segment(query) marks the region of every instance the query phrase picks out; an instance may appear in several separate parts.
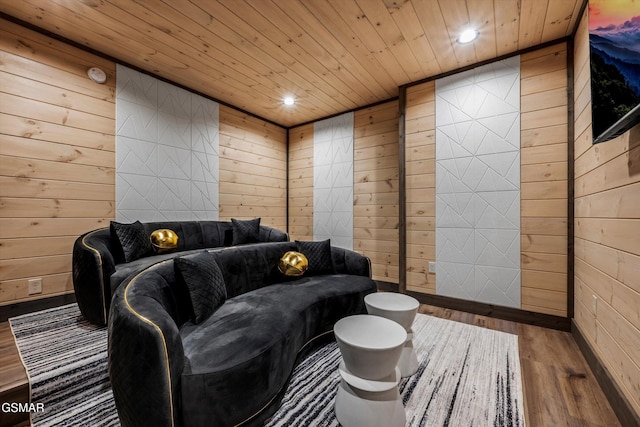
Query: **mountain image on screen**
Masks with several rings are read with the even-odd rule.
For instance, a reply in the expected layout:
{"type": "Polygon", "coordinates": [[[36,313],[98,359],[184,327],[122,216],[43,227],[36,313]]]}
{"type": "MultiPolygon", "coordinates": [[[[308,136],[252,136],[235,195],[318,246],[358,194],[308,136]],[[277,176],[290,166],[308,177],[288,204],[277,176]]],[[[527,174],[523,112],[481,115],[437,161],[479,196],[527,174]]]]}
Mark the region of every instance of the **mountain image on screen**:
{"type": "MultiPolygon", "coordinates": [[[[593,137],[597,137],[618,122],[640,104],[640,16],[637,16],[618,26],[612,25],[591,30],[589,36],[591,59],[592,120],[593,124],[593,137]]],[[[640,115],[630,121],[628,116],[624,128],[628,129],[640,120],[640,115]]]]}

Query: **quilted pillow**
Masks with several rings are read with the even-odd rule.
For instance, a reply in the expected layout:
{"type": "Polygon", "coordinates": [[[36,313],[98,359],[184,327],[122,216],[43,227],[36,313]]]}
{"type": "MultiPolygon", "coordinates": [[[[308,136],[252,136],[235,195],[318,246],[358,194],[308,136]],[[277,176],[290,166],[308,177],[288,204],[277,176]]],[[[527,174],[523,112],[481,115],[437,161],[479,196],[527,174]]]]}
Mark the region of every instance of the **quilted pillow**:
{"type": "Polygon", "coordinates": [[[192,308],[191,317],[192,322],[196,324],[200,323],[212,314],[225,302],[227,295],[223,275],[213,256],[207,251],[190,258],[181,258],[179,257],[174,259],[174,268],[177,281],[187,288],[191,301],[192,308]]]}
{"type": "Polygon", "coordinates": [[[322,241],[295,241],[299,252],[300,252],[306,256],[308,260],[308,269],[306,273],[308,275],[333,274],[335,271],[332,260],[330,239],[322,241]]]}
{"type": "Polygon", "coordinates": [[[110,226],[112,237],[114,236],[119,243],[123,253],[126,262],[130,262],[143,257],[153,255],[154,251],[149,238],[144,228],[143,224],[139,221],[129,224],[111,221],[110,226]]]}
{"type": "Polygon", "coordinates": [[[233,233],[233,238],[232,245],[244,244],[249,243],[254,243],[259,241],[260,233],[260,222],[261,218],[257,218],[249,220],[240,220],[231,218],[233,233]]]}

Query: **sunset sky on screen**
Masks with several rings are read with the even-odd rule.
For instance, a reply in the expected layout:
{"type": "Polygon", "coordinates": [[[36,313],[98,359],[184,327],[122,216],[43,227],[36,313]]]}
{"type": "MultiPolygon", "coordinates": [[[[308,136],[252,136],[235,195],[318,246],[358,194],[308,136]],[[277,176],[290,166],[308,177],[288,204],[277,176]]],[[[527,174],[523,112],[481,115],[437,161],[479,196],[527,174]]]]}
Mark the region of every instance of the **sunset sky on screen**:
{"type": "Polygon", "coordinates": [[[640,0],[589,0],[589,26],[591,30],[612,25],[619,26],[634,16],[640,16],[640,0]]]}

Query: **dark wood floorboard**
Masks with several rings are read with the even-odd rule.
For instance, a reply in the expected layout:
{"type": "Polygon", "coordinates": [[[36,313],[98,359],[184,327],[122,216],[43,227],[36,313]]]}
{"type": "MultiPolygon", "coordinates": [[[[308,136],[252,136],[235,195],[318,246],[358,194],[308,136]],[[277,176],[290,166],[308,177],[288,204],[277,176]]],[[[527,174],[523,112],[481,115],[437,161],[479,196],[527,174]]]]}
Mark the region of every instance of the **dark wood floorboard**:
{"type": "MultiPolygon", "coordinates": [[[[421,313],[518,335],[527,427],[614,427],[620,425],[609,404],[570,333],[533,326],[422,304],[420,308],[421,313]]],[[[22,401],[26,402],[28,398],[28,381],[7,322],[1,322],[0,327],[0,402],[22,401]]],[[[21,419],[14,419],[0,412],[0,426],[11,426],[22,423],[21,419]]]]}

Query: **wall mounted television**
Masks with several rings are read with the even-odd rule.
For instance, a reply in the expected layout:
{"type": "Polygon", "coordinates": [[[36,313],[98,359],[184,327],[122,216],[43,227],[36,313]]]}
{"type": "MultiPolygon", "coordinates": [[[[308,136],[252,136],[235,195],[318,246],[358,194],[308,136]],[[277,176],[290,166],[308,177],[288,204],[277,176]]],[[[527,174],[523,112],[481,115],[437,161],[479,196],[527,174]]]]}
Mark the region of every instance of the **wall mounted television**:
{"type": "Polygon", "coordinates": [[[640,122],[640,0],[589,0],[589,30],[593,143],[603,142],[615,138],[640,122]]]}

